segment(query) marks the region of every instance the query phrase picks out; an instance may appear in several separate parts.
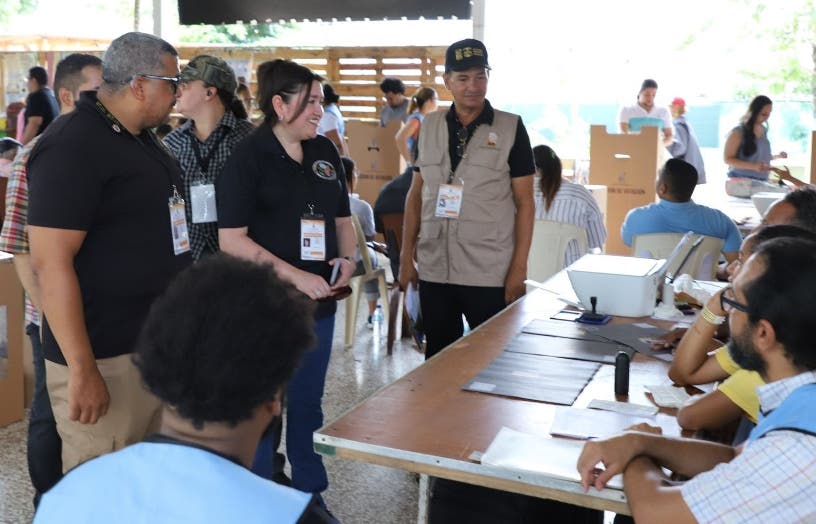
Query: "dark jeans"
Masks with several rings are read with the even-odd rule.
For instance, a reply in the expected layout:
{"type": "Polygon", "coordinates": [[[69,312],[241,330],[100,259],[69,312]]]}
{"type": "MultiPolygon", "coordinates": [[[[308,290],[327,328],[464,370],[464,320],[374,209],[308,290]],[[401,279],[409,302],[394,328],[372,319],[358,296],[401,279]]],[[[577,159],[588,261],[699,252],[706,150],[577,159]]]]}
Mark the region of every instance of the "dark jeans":
{"type": "Polygon", "coordinates": [[[34,387],[32,403],[30,411],[27,441],[27,458],[30,478],[35,491],[34,505],[38,504],[40,496],[56,484],[62,476],[61,440],[58,433],[46,385],[46,376],[45,365],[39,330],[39,326],[33,323],[26,326],[26,333],[30,338],[33,356],[34,380],[34,387]]]}
{"type": "MultiPolygon", "coordinates": [[[[313,433],[323,425],[322,399],[328,365],[331,353],[335,316],[316,319],[314,332],[317,339],[317,347],[306,353],[299,367],[290,381],[286,393],[286,451],[291,465],[292,473],[291,486],[301,491],[313,493],[320,493],[328,487],[328,479],[321,457],[313,450],[313,433]]],[[[272,480],[281,480],[285,458],[277,452],[281,434],[281,423],[279,418],[268,427],[261,439],[253,462],[252,471],[265,478],[272,480]]]]}
{"type": "Polygon", "coordinates": [[[498,523],[511,524],[565,523],[574,524],[603,524],[603,511],[589,509],[551,500],[502,491],[433,477],[430,485],[431,493],[428,511],[428,520],[429,524],[446,523],[490,524],[498,523]]]}
{"type": "Polygon", "coordinates": [[[496,314],[506,306],[503,287],[482,287],[435,283],[420,280],[419,285],[420,304],[427,346],[424,358],[428,359],[462,336],[464,331],[462,315],[464,315],[470,327],[474,328],[496,314]]]}

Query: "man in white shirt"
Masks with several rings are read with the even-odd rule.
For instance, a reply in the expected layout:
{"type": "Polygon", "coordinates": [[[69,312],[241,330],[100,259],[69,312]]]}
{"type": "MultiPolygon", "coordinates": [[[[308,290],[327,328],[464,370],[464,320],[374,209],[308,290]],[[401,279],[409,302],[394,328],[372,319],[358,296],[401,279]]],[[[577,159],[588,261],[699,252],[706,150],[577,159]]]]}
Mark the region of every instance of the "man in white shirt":
{"type": "MultiPolygon", "coordinates": [[[[727,316],[732,338],[727,348],[733,359],[743,368],[759,372],[767,384],[756,389],[760,399],[760,420],[745,443],[738,448],[699,440],[674,438],[637,431],[629,431],[619,436],[587,443],[577,464],[585,491],[592,485],[601,490],[613,475],[624,472],[624,488],[635,520],[639,522],[816,522],[816,402],[816,353],[813,349],[812,329],[816,316],[812,301],[816,288],[816,244],[802,239],[780,238],[763,243],[745,263],[730,287],[721,294],[721,307],[727,316]],[[669,484],[661,466],[692,479],[682,485],[669,484]]],[[[726,317],[704,310],[703,317],[713,324],[723,323],[726,317]]]]}
{"type": "Polygon", "coordinates": [[[645,79],[641,85],[636,104],[622,107],[619,114],[619,126],[622,133],[638,131],[642,125],[651,125],[661,128],[663,136],[663,144],[668,147],[673,141],[673,127],[671,114],[666,107],[655,107],[655,100],[658,86],[656,81],[652,79],[645,79]]]}

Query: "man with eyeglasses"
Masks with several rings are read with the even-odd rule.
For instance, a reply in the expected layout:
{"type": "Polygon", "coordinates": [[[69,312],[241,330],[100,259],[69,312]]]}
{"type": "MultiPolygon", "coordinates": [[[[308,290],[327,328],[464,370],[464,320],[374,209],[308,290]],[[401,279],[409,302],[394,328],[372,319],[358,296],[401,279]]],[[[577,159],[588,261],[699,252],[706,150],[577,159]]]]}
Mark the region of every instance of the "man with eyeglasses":
{"type": "Polygon", "coordinates": [[[746,443],[736,448],[700,440],[673,438],[633,430],[611,438],[586,443],[577,465],[585,491],[592,486],[600,490],[614,474],[624,473],[624,488],[635,520],[639,522],[816,522],[816,372],[816,352],[813,345],[812,330],[816,317],[812,303],[816,288],[816,243],[796,238],[779,238],[763,243],[746,262],[720,300],[731,330],[730,354],[741,368],[758,371],[767,384],[756,389],[760,399],[760,416],[746,443]],[[661,467],[692,479],[681,485],[669,484],[661,467]]]}
{"type": "Polygon", "coordinates": [[[29,236],[32,267],[37,278],[43,315],[42,336],[47,386],[62,446],[63,472],[91,458],[141,440],[148,431],[158,426],[161,403],[144,389],[131,357],[134,343],[153,299],[161,293],[174,275],[190,264],[181,176],[177,162],[150,130],[164,121],[174,104],[178,73],[177,51],[165,41],[144,33],[128,33],[113,41],[103,56],[102,83],[98,93],[82,92],[75,111],[56,120],[32,151],[28,165],[29,189],[29,236]]]}
{"type": "Polygon", "coordinates": [[[430,113],[425,117],[419,137],[416,170],[420,176],[414,176],[406,201],[399,279],[402,288],[419,283],[420,303],[427,336],[426,360],[463,335],[463,314],[472,328],[482,323],[524,294],[528,255],[534,222],[533,177],[535,169],[529,138],[520,116],[494,109],[486,98],[489,70],[487,51],[482,41],[467,39],[452,44],[447,50],[444,80],[455,101],[449,110],[430,113]]]}

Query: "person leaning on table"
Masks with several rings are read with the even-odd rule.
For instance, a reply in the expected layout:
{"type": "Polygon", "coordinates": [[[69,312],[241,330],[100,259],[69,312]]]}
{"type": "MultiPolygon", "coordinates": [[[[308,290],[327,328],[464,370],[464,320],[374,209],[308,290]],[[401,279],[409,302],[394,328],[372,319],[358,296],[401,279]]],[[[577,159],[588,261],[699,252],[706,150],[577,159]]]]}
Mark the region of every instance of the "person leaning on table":
{"type": "Polygon", "coordinates": [[[758,371],[768,384],[757,389],[760,400],[760,419],[745,444],[737,447],[690,439],[673,438],[632,430],[610,438],[586,443],[577,464],[584,489],[602,489],[613,475],[623,472],[625,493],[636,522],[758,522],[765,523],[816,522],[816,359],[812,331],[816,316],[812,303],[816,290],[816,243],[802,239],[781,238],[766,242],[749,258],[728,289],[721,295],[732,337],[728,347],[735,362],[745,369],[758,371]],[[668,484],[661,467],[692,479],[681,485],[668,484]]]}

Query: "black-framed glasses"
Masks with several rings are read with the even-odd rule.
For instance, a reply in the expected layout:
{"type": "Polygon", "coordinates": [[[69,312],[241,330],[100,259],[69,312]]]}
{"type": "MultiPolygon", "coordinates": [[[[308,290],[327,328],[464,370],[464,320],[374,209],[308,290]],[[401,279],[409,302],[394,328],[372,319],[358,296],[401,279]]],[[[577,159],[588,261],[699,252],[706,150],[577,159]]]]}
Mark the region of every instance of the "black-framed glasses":
{"type": "Polygon", "coordinates": [[[726,314],[734,309],[747,313],[749,312],[748,305],[741,303],[732,298],[726,296],[726,293],[730,293],[733,294],[733,288],[730,286],[726,287],[720,295],[720,304],[721,308],[726,314]]]}
{"type": "Polygon", "coordinates": [[[469,136],[468,135],[468,130],[466,126],[459,126],[456,130],[455,139],[456,137],[456,153],[459,158],[463,157],[464,155],[469,136]]]}
{"type": "Polygon", "coordinates": [[[177,94],[180,79],[179,75],[172,77],[163,76],[150,74],[134,74],[129,81],[131,81],[137,77],[160,80],[169,81],[173,94],[177,94]]]}

